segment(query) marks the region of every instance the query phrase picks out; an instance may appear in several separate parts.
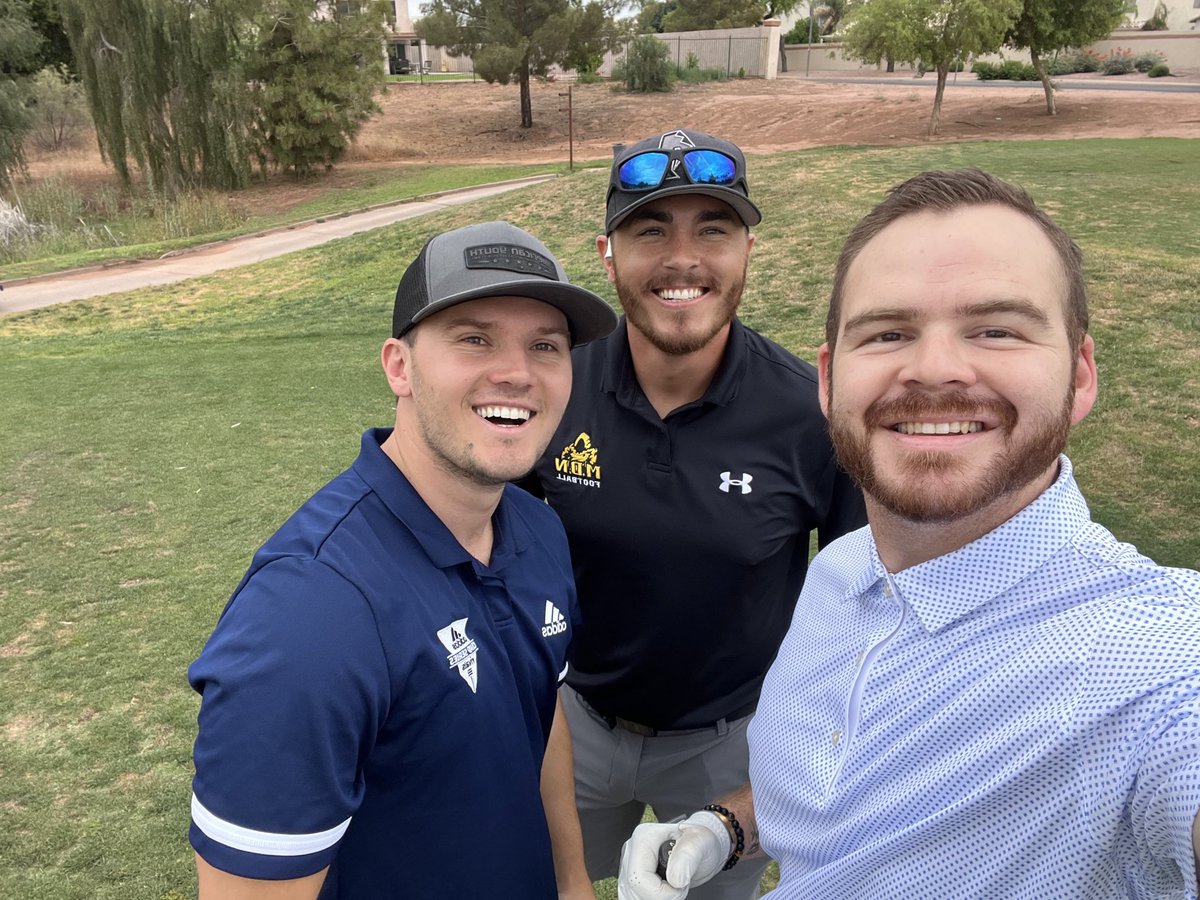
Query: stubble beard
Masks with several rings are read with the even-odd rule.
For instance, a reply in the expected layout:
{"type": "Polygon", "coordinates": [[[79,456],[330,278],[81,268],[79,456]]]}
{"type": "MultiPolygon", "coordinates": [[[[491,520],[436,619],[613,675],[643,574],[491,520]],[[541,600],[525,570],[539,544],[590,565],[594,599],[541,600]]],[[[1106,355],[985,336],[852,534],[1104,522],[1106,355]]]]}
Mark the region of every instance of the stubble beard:
{"type": "Polygon", "coordinates": [[[915,523],[946,523],[970,517],[1001,499],[1014,494],[1044,476],[1066,446],[1071,425],[1075,389],[1072,384],[1059,411],[1038,414],[1023,437],[1014,433],[1019,418],[1015,407],[1006,400],[978,400],[958,392],[936,396],[914,393],[892,401],[877,401],[867,408],[861,425],[853,421],[851,414],[838,409],[831,383],[829,432],[840,464],[868,496],[892,514],[915,523]],[[870,436],[885,422],[921,420],[944,415],[964,419],[979,418],[981,412],[996,418],[1005,435],[1003,450],[978,473],[952,455],[935,451],[915,452],[900,456],[895,474],[885,475],[873,456],[870,436]]]}
{"type": "Polygon", "coordinates": [[[445,425],[445,408],[432,401],[425,390],[418,368],[414,365],[412,369],[413,399],[421,438],[438,468],[456,479],[469,482],[481,487],[493,488],[526,475],[533,466],[510,462],[501,469],[485,467],[477,458],[474,444],[469,441],[457,445],[453,435],[445,425]]]}
{"type": "MultiPolygon", "coordinates": [[[[707,278],[701,283],[710,290],[706,301],[716,300],[715,314],[705,321],[706,327],[699,330],[693,327],[700,314],[698,310],[690,308],[673,312],[666,309],[667,323],[665,327],[658,326],[653,315],[637,289],[621,278],[618,267],[613,266],[614,284],[621,305],[631,327],[636,328],[658,351],[671,356],[682,356],[702,350],[731,322],[741,302],[748,266],[748,258],[739,277],[725,286],[715,279],[707,278]]],[[[661,277],[651,281],[643,290],[650,291],[678,284],[678,279],[661,277]]]]}

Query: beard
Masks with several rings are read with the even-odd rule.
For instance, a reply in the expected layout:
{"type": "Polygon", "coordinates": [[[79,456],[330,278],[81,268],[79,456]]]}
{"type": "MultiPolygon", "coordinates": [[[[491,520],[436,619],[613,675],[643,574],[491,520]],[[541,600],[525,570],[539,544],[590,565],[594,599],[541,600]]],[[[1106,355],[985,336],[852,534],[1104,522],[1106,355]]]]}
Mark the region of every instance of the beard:
{"type": "Polygon", "coordinates": [[[457,436],[447,424],[446,410],[436,397],[427,392],[415,363],[412,368],[413,397],[418,427],[422,440],[438,468],[459,480],[487,488],[501,486],[528,473],[545,447],[541,448],[536,455],[530,457],[528,449],[514,451],[514,455],[488,464],[479,458],[474,444],[457,436]]]}
{"type": "Polygon", "coordinates": [[[834,392],[830,386],[829,432],[840,464],[869,497],[898,517],[917,523],[945,523],[966,518],[1042,478],[1068,444],[1075,390],[1072,384],[1059,410],[1033,412],[1024,434],[1017,434],[1018,412],[1008,400],[979,400],[959,392],[936,395],[914,393],[895,400],[873,402],[864,413],[862,426],[853,422],[849,413],[839,411],[833,400],[834,392]],[[894,472],[884,473],[873,456],[870,435],[887,422],[914,421],[941,416],[970,420],[982,412],[997,418],[1006,439],[1000,452],[980,471],[973,471],[971,463],[935,450],[900,454],[894,472]]]}
{"type": "MultiPolygon", "coordinates": [[[[698,282],[710,292],[701,308],[691,307],[677,311],[663,309],[657,317],[637,289],[621,278],[619,268],[613,263],[614,285],[621,305],[630,325],[638,330],[658,351],[671,356],[681,356],[696,352],[707,346],[732,320],[740,304],[744,288],[748,263],[748,257],[740,276],[727,284],[710,277],[698,282]]],[[[663,276],[653,280],[643,289],[649,291],[678,285],[680,279],[663,276]]]]}

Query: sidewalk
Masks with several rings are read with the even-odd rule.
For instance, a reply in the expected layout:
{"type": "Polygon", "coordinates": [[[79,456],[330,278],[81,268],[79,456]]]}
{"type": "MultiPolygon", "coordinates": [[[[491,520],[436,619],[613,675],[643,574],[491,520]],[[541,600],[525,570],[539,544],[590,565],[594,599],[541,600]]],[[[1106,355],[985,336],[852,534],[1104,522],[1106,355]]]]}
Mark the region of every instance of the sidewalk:
{"type": "Polygon", "coordinates": [[[542,175],[460,189],[422,198],[377,206],[356,212],[299,223],[225,241],[172,252],[159,259],[121,262],[0,283],[0,315],[33,309],[70,301],[171,283],[257,262],[439,210],[467,203],[553,179],[556,175],[542,175]]]}

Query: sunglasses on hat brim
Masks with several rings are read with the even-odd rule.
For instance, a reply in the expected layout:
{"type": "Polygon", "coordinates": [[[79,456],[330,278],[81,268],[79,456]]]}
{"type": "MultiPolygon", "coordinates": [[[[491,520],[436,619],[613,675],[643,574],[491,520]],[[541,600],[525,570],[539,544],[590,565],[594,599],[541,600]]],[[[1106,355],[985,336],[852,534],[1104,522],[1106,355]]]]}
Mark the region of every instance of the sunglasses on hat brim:
{"type": "Polygon", "coordinates": [[[704,149],[694,149],[686,151],[651,150],[636,154],[619,165],[617,172],[617,183],[621,190],[628,192],[648,191],[659,188],[668,177],[676,178],[683,174],[692,184],[729,186],[734,184],[742,177],[738,170],[738,164],[733,158],[719,151],[704,149]]]}

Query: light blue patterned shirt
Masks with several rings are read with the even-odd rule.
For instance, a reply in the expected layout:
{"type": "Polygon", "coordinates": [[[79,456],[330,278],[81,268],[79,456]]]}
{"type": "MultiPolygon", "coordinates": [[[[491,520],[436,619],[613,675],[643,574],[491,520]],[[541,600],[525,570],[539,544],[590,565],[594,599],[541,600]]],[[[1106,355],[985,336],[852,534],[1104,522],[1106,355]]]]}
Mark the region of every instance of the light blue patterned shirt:
{"type": "Polygon", "coordinates": [[[782,866],[777,898],[844,900],[851,898],[1196,898],[1197,884],[1190,830],[1200,807],[1200,572],[1160,567],[1092,521],[1064,456],[1059,479],[1036,501],[990,534],[952,553],[888,576],[865,527],[836,541],[819,554],[809,572],[792,624],[769,674],[750,731],[750,772],[762,845],[782,866]]]}

